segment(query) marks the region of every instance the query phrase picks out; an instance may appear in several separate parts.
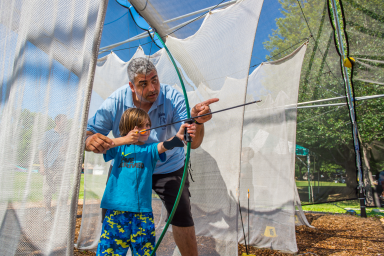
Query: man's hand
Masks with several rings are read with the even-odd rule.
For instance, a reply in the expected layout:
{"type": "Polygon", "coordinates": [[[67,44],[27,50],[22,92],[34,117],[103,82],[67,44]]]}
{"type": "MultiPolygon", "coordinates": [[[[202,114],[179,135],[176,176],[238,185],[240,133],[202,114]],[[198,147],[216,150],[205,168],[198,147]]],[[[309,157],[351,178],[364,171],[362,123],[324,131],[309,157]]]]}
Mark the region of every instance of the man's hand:
{"type": "MultiPolygon", "coordinates": [[[[192,108],[191,115],[191,117],[203,115],[211,112],[209,105],[213,103],[217,102],[220,100],[217,98],[213,98],[197,104],[192,108]]],[[[199,123],[204,123],[208,121],[212,118],[212,115],[206,115],[208,116],[201,117],[194,119],[199,123]]]]}
{"type": "Polygon", "coordinates": [[[40,173],[41,175],[45,175],[45,168],[43,164],[40,164],[40,173]]]}
{"type": "Polygon", "coordinates": [[[114,145],[113,141],[109,138],[101,134],[97,133],[88,137],[85,143],[86,145],[85,149],[88,151],[91,151],[95,153],[102,153],[109,149],[114,145]]]}

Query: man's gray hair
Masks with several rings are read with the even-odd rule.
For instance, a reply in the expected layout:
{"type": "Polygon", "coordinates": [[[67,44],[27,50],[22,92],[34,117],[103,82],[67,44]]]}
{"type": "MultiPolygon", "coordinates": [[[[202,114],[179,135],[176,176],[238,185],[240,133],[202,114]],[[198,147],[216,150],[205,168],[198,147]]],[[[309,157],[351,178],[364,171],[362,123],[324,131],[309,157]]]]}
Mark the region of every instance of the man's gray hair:
{"type": "Polygon", "coordinates": [[[156,68],[152,62],[147,58],[141,57],[140,57],[133,59],[129,64],[127,69],[128,73],[128,76],[131,83],[134,84],[134,78],[135,78],[137,74],[141,74],[145,75],[156,69],[156,68]]]}

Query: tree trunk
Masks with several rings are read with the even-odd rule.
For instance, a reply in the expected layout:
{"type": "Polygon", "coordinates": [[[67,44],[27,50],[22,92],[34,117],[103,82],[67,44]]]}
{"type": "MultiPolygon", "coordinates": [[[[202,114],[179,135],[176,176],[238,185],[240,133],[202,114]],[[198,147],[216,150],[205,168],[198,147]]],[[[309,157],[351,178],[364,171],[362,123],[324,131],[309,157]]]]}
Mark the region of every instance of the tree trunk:
{"type": "MultiPolygon", "coordinates": [[[[367,155],[367,146],[362,143],[361,143],[363,151],[363,161],[365,169],[364,167],[363,169],[364,183],[366,194],[366,205],[369,206],[375,206],[380,207],[380,202],[379,197],[377,194],[377,192],[372,190],[373,179],[367,155]]],[[[359,137],[360,141],[361,141],[360,135],[359,137]]]]}

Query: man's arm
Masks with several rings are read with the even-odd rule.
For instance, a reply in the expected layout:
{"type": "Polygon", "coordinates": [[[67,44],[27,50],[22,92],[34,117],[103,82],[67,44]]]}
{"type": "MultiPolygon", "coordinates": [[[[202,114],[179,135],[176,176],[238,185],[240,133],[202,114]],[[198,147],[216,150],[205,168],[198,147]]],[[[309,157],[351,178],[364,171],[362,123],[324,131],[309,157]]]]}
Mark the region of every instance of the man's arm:
{"type": "Polygon", "coordinates": [[[43,176],[45,174],[45,170],[44,161],[43,151],[40,150],[39,153],[39,160],[40,168],[40,172],[43,176]]]}
{"type": "Polygon", "coordinates": [[[200,124],[202,125],[196,125],[196,130],[195,137],[194,137],[192,142],[191,143],[191,149],[195,149],[199,147],[203,141],[204,135],[204,124],[200,124]]]}
{"type": "MultiPolygon", "coordinates": [[[[196,125],[196,131],[195,136],[191,144],[191,149],[195,149],[199,147],[203,141],[204,135],[204,123],[208,121],[212,118],[212,115],[206,115],[208,116],[200,117],[195,119],[199,124],[196,125]]],[[[209,105],[213,103],[217,102],[220,100],[217,98],[213,98],[197,104],[192,108],[191,115],[192,119],[193,117],[203,115],[211,112],[209,105]]]]}
{"type": "Polygon", "coordinates": [[[87,130],[86,135],[87,137],[85,143],[85,150],[87,151],[91,151],[95,153],[102,153],[106,151],[111,148],[114,144],[114,142],[109,138],[99,133],[94,134],[93,132],[87,130]]]}

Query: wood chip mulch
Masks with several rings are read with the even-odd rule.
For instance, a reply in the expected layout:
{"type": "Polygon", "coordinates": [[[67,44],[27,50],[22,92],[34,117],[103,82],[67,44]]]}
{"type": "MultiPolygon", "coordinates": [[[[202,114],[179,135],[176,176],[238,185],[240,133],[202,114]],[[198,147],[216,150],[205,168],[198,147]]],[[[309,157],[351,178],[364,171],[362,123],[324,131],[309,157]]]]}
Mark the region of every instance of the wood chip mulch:
{"type": "MultiPolygon", "coordinates": [[[[299,250],[297,255],[384,255],[384,218],[371,217],[365,218],[350,215],[316,214],[305,214],[309,222],[315,229],[304,226],[300,226],[296,227],[296,235],[297,245],[299,250]]],[[[258,249],[252,247],[248,249],[250,254],[265,256],[268,255],[291,255],[267,249],[258,249]]],[[[76,243],[80,228],[81,223],[82,205],[79,205],[78,209],[76,225],[75,243],[76,243]]],[[[80,250],[74,248],[74,256],[95,255],[95,252],[80,250]]],[[[246,252],[244,245],[239,244],[238,251],[240,256],[246,252]]]]}

